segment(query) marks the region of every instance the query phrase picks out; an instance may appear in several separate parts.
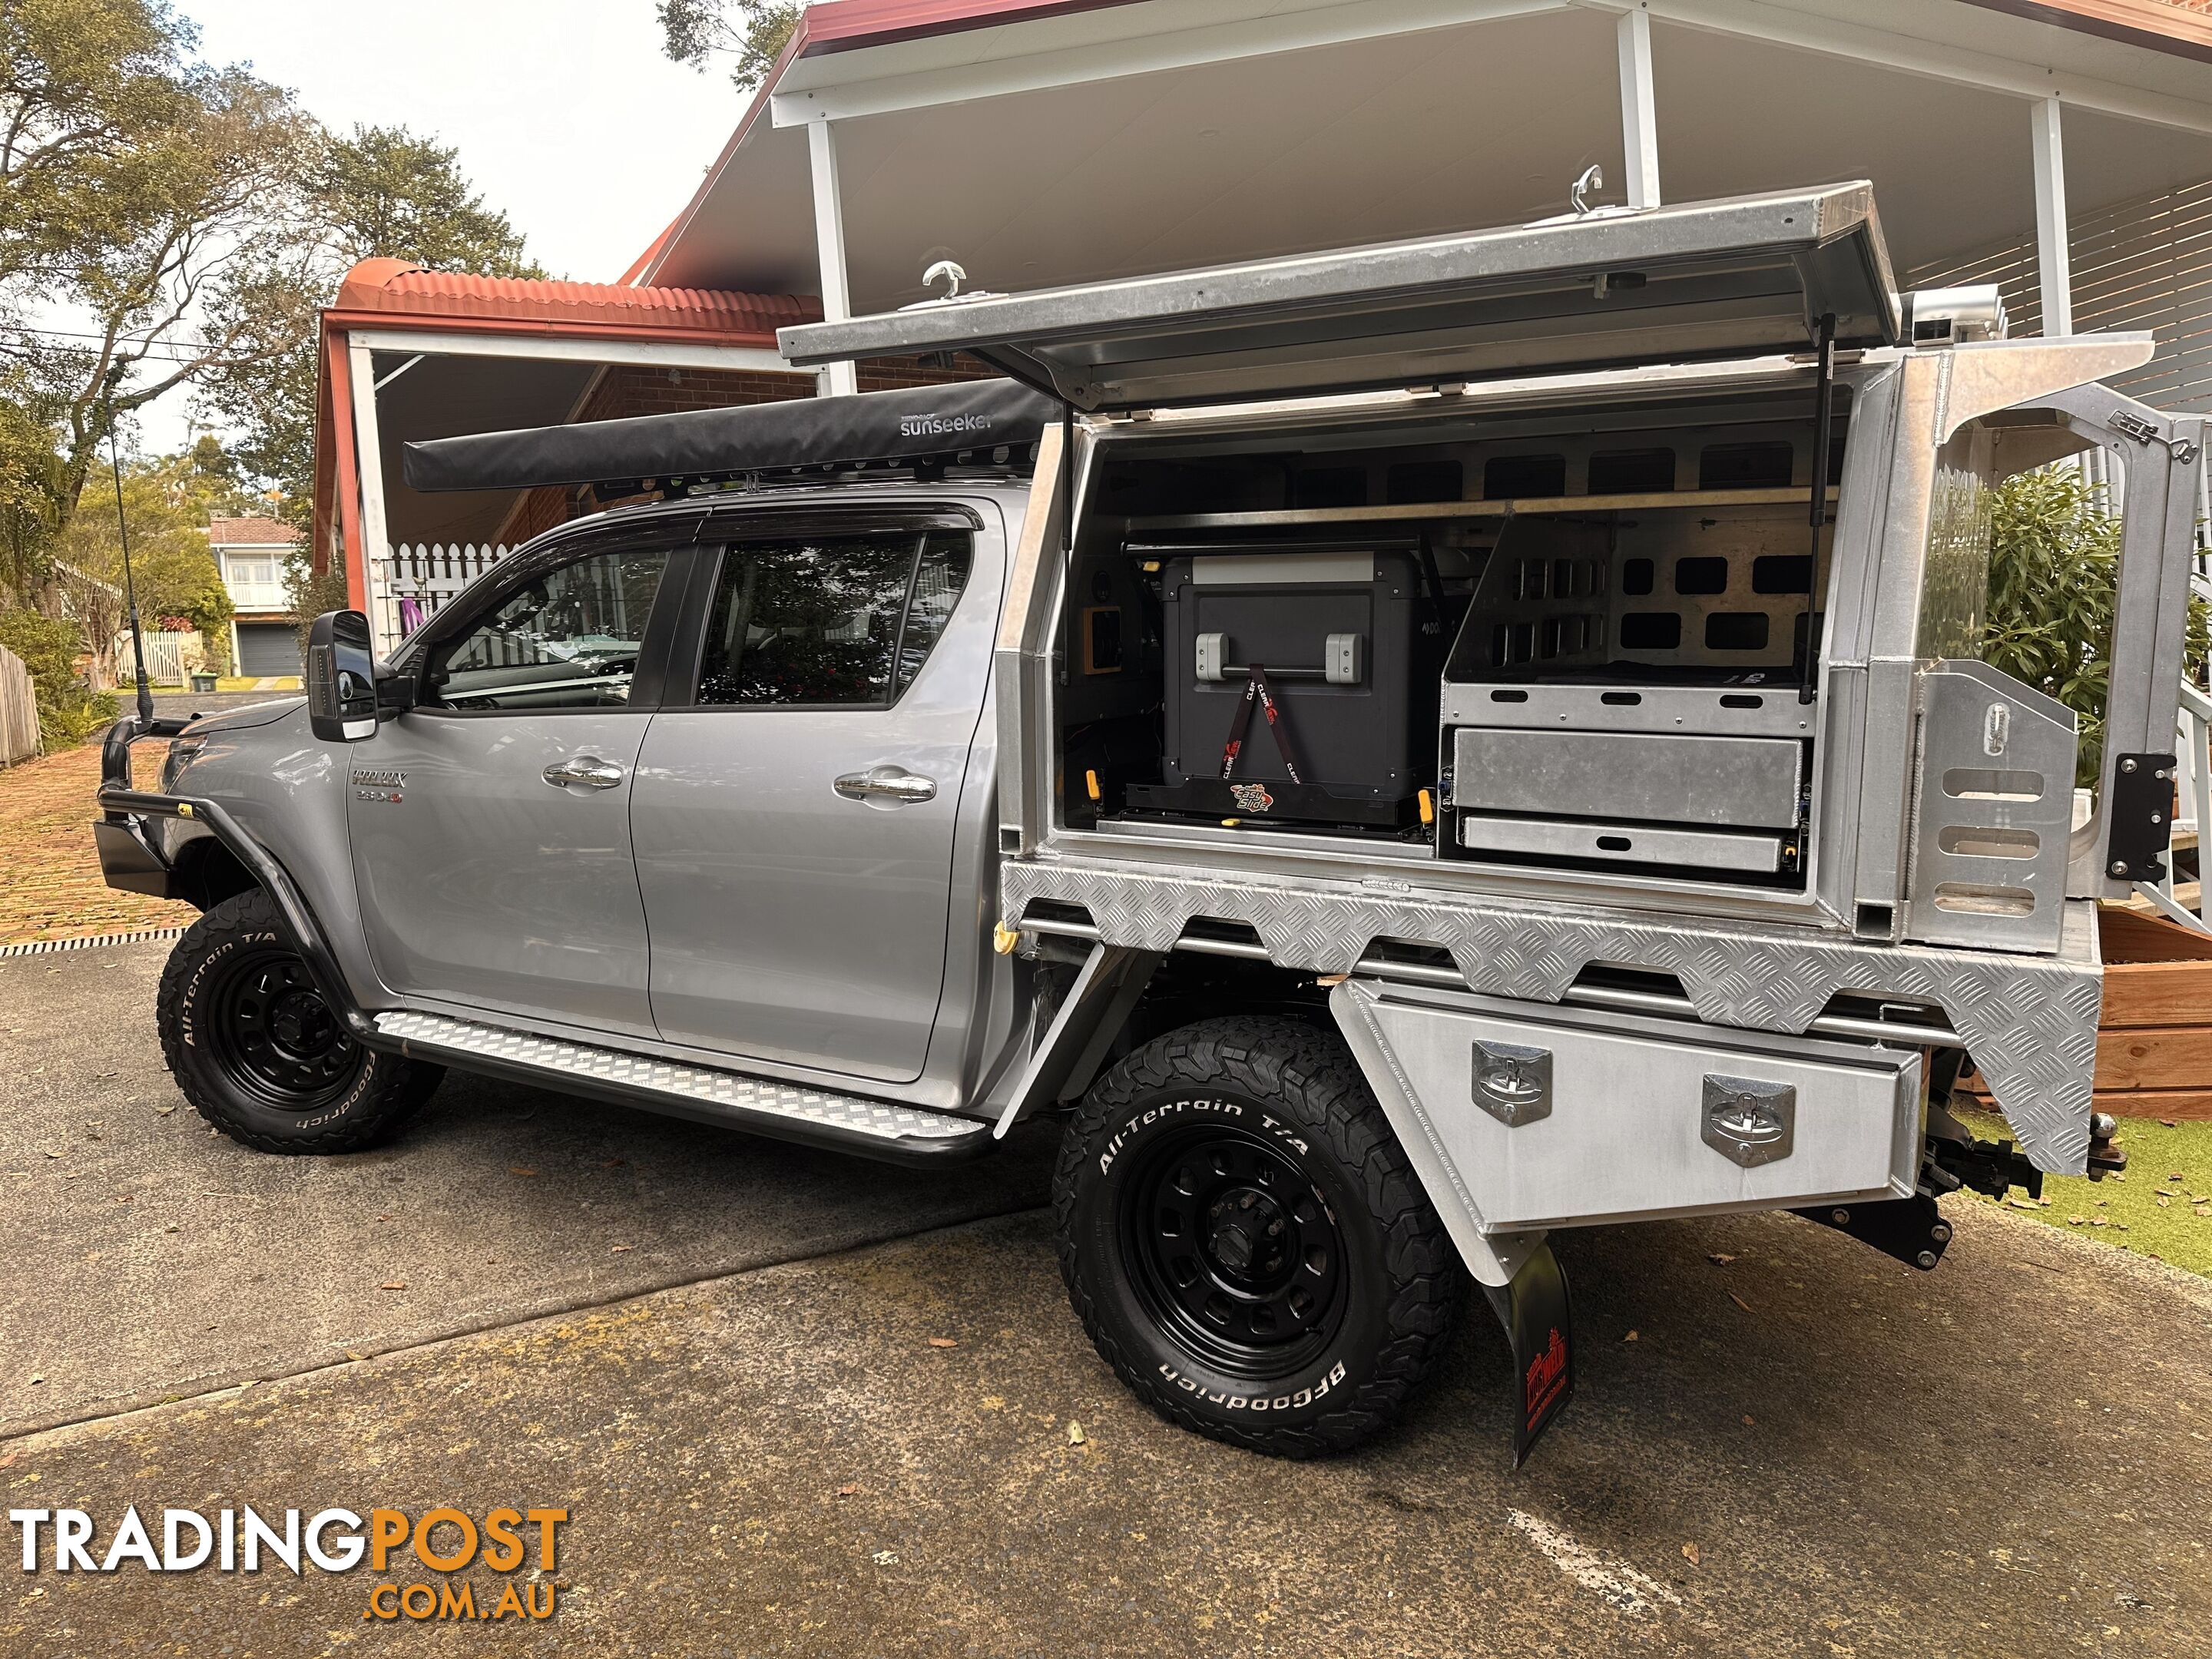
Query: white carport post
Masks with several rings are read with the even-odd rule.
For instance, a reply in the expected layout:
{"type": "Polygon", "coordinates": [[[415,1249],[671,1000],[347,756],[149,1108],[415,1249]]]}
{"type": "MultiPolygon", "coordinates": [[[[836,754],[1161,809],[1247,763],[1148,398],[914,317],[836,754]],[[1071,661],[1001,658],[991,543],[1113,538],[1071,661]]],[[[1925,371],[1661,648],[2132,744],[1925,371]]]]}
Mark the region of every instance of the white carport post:
{"type": "Polygon", "coordinates": [[[349,333],[348,345],[354,422],[365,596],[377,654],[383,655],[396,648],[400,640],[396,607],[391,598],[392,552],[387,538],[383,462],[372,347],[349,333]]]}
{"type": "Polygon", "coordinates": [[[1640,5],[1622,14],[1618,20],[1619,80],[1628,206],[1638,210],[1659,206],[1662,201],[1656,125],[1656,110],[1649,11],[1640,5]]]}
{"type": "MultiPolygon", "coordinates": [[[[807,122],[811,177],[811,189],[823,316],[829,321],[846,320],[851,314],[844,227],[833,128],[828,118],[817,118],[807,122]]],[[[823,391],[831,396],[857,392],[856,367],[851,361],[828,364],[823,378],[823,391]]]]}
{"type": "Polygon", "coordinates": [[[2036,201],[2039,281],[2043,334],[2047,337],[2070,335],[2073,331],[2070,288],[2070,257],[2060,99],[2055,96],[2042,99],[2032,110],[2034,183],[2036,201]]]}

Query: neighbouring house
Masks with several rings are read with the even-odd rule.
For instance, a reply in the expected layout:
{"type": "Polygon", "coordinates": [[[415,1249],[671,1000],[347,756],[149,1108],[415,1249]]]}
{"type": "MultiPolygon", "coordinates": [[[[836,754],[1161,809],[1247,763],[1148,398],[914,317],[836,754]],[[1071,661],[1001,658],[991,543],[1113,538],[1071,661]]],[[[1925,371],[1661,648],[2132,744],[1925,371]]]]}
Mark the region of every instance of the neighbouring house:
{"type": "Polygon", "coordinates": [[[212,519],[208,528],[210,548],[234,608],[229,655],[236,674],[252,677],[296,676],[301,672],[301,656],[297,638],[297,619],[289,608],[283,562],[302,540],[299,532],[283,522],[264,517],[212,519]]]}

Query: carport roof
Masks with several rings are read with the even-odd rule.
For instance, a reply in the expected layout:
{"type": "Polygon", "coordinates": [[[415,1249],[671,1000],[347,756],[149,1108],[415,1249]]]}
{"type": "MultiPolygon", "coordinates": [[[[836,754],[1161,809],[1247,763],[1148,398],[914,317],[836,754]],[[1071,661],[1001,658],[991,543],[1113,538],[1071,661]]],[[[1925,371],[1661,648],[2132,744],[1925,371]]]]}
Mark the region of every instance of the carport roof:
{"type": "MultiPolygon", "coordinates": [[[[863,313],[922,298],[921,268],[949,252],[984,287],[1024,289],[1520,220],[1559,209],[1567,180],[1594,160],[1612,173],[1621,156],[1613,24],[1632,0],[817,0],[692,200],[624,279],[811,291],[819,282],[806,127],[824,119],[835,127],[852,308],[863,313]]],[[[2054,94],[2067,100],[2069,167],[2076,213],[2179,187],[2212,173],[2212,21],[2197,4],[2127,0],[1644,0],[1656,43],[1658,149],[1668,200],[1682,201],[1860,176],[1875,179],[1902,269],[1966,255],[2033,225],[2027,111],[2054,94]]]]}

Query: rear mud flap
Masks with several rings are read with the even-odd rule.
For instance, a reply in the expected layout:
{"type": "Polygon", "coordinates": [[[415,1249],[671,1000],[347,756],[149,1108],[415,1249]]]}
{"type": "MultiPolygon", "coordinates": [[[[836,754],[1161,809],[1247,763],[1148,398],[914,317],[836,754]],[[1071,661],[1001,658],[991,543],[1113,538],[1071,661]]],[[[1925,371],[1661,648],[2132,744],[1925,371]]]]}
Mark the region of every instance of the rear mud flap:
{"type": "Polygon", "coordinates": [[[1512,1348],[1515,1382],[1515,1469],[1522,1467],[1534,1444],[1573,1394],[1573,1333],[1568,1279],[1547,1243],[1533,1252],[1506,1286],[1483,1286],[1508,1335],[1512,1348]]]}

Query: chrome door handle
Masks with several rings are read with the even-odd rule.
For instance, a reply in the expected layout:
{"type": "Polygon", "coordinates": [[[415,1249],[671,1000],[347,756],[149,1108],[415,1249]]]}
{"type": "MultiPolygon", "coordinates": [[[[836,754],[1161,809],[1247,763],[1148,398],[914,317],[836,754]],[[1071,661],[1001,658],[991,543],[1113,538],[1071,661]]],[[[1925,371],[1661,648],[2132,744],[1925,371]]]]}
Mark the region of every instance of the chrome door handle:
{"type": "Polygon", "coordinates": [[[837,793],[850,799],[866,801],[878,799],[902,803],[917,803],[932,800],[938,791],[933,779],[910,773],[897,766],[886,764],[836,777],[833,786],[837,793]]]}
{"type": "Polygon", "coordinates": [[[617,787],[626,776],[624,768],[591,754],[579,754],[564,759],[545,768],[543,775],[547,784],[557,787],[574,786],[594,790],[604,790],[617,787]]]}

